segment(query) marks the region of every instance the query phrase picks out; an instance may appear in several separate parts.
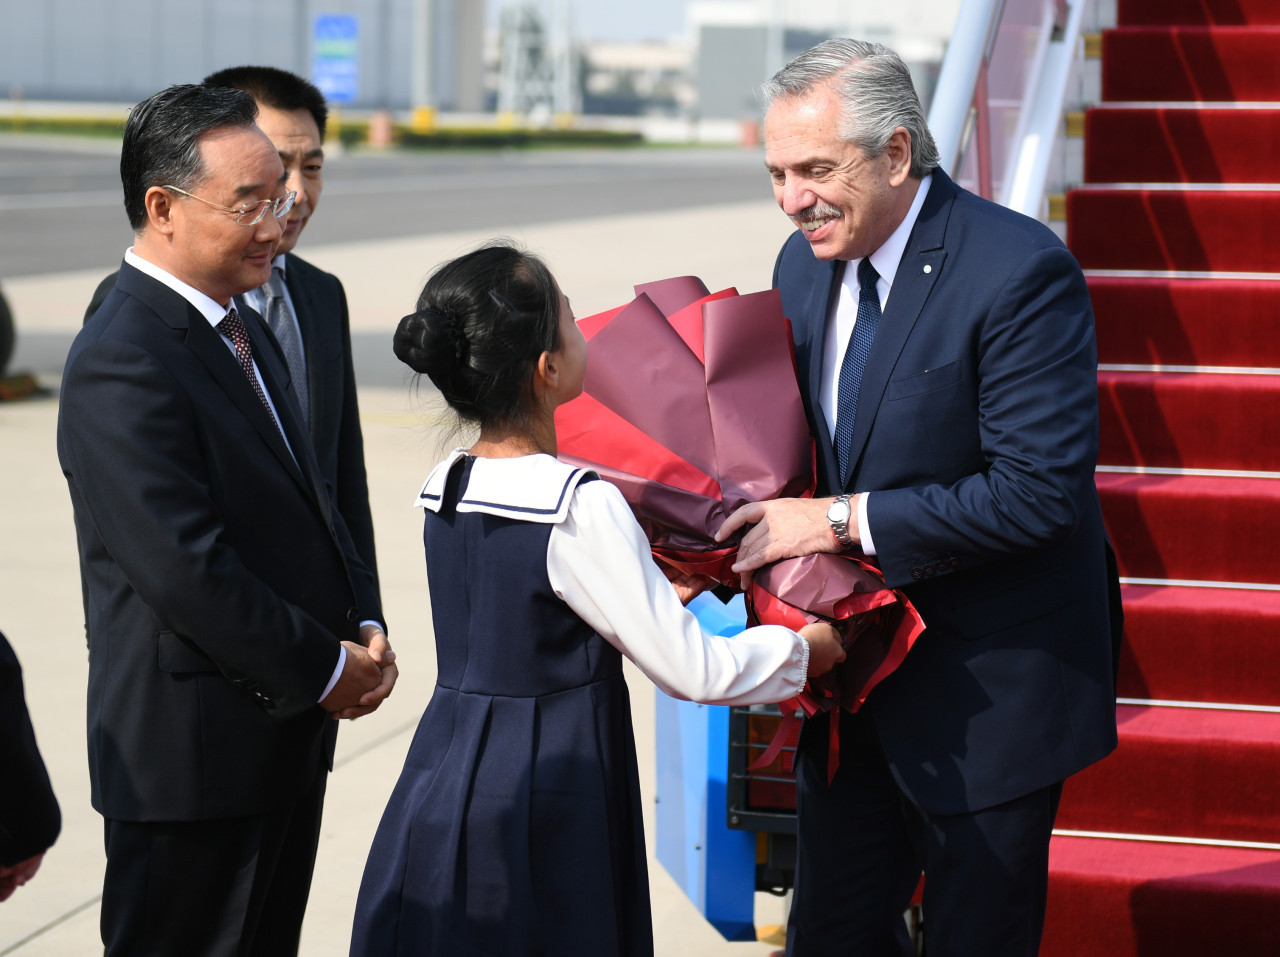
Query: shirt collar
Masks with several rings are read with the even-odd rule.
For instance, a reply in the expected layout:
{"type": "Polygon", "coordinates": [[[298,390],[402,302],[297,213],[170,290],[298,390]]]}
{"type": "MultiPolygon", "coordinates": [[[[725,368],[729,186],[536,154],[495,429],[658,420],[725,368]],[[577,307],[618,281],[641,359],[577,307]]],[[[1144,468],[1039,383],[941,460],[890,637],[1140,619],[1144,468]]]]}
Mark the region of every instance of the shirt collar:
{"type": "Polygon", "coordinates": [[[921,181],[911,205],[905,217],[887,240],[870,255],[872,265],[883,281],[891,288],[911,233],[918,217],[931,184],[932,174],[928,173],[921,181]]]}
{"type": "MultiPolygon", "coordinates": [[[[566,465],[547,453],[510,458],[475,458],[467,485],[461,492],[457,506],[458,512],[479,512],[536,523],[557,524],[566,518],[573,491],[580,482],[598,477],[594,471],[566,465]]],[[[438,512],[449,475],[455,465],[467,457],[467,450],[458,448],[452,451],[448,457],[434,468],[413,504],[438,512]]]]}
{"type": "Polygon", "coordinates": [[[179,294],[201,313],[212,326],[216,327],[227,315],[228,307],[218,303],[210,297],[176,277],[156,264],[144,259],[134,252],[133,246],[126,250],[124,258],[125,262],[179,294]]]}

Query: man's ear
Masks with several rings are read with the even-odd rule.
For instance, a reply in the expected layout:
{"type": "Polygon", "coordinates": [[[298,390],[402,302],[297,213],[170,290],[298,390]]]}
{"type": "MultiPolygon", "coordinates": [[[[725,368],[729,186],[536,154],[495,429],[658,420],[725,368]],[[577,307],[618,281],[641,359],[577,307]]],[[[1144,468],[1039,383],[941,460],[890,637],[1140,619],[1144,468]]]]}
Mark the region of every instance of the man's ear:
{"type": "Polygon", "coordinates": [[[173,215],[176,205],[171,194],[163,188],[158,186],[152,186],[144,196],[144,207],[146,214],[148,228],[152,229],[161,235],[172,236],[174,229],[173,215]]]}
{"type": "Polygon", "coordinates": [[[903,185],[909,176],[911,165],[911,135],[905,127],[897,127],[891,135],[885,147],[885,154],[890,159],[889,179],[890,185],[896,187],[903,185]]]}

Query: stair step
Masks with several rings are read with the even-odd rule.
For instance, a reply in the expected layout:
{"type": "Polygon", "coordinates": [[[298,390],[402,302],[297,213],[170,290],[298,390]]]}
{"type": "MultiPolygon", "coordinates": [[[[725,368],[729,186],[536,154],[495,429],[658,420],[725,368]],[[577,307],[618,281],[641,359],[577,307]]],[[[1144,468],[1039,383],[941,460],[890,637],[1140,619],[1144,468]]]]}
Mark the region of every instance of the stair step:
{"type": "MultiPolygon", "coordinates": [[[[1125,626],[1117,688],[1118,696],[1129,698],[1280,706],[1280,592],[1218,588],[1129,585],[1122,585],[1125,626]]],[[[1280,822],[1276,823],[1272,840],[1280,841],[1280,822]]]]}
{"type": "Polygon", "coordinates": [[[1209,25],[1280,25],[1280,6],[1273,0],[1228,0],[1224,2],[1208,3],[1203,0],[1118,0],[1116,14],[1120,26],[1209,25]]]}
{"type": "Polygon", "coordinates": [[[1165,468],[1280,472],[1280,375],[1103,371],[1098,374],[1101,442],[1098,460],[1100,464],[1165,468]]]}
{"type": "Polygon", "coordinates": [[[1039,957],[1077,957],[1099,955],[1110,957],[1177,957],[1181,955],[1258,955],[1280,953],[1280,850],[1202,846],[1055,836],[1050,844],[1050,880],[1045,931],[1039,957]]]}
{"type": "Polygon", "coordinates": [[[1280,713],[1119,705],[1117,711],[1119,746],[1111,755],[1071,777],[1065,785],[1056,825],[1060,828],[1106,832],[1173,835],[1198,839],[1270,842],[1280,840],[1276,830],[1276,794],[1280,792],[1280,713]]]}
{"type": "MultiPolygon", "coordinates": [[[[1279,0],[1116,0],[1116,23],[1100,37],[1103,101],[1084,115],[1084,170],[1087,183],[1137,184],[1140,188],[1084,188],[1067,193],[1065,214],[1070,247],[1089,275],[1102,364],[1280,368],[1280,280],[1280,246],[1272,239],[1280,200],[1280,4],[1279,0]],[[1183,275],[1118,275],[1124,271],[1183,275]]],[[[1051,843],[1049,899],[1041,957],[1280,953],[1280,712],[1142,706],[1128,703],[1117,708],[1121,744],[1113,755],[1073,777],[1065,786],[1058,827],[1096,835],[1057,834],[1051,843]],[[1187,838],[1256,841],[1266,847],[1209,846],[1187,838]],[[1098,831],[1174,837],[1125,841],[1098,831]]],[[[1096,479],[1123,575],[1130,578],[1255,583],[1261,588],[1123,584],[1126,617],[1117,692],[1126,698],[1280,707],[1280,588],[1280,520],[1280,478],[1115,473],[1103,470],[1096,479]]],[[[1280,472],[1280,397],[1270,376],[1128,371],[1103,368],[1099,377],[1102,464],[1280,472]]]]}
{"type": "Polygon", "coordinates": [[[1280,102],[1280,26],[1179,26],[1171,27],[1125,27],[1103,31],[1102,98],[1106,101],[1187,101],[1210,102],[1247,101],[1280,102]]]}
{"type": "Polygon", "coordinates": [[[1069,247],[1084,268],[1280,273],[1280,243],[1274,242],[1275,224],[1280,217],[1280,190],[1123,189],[1098,187],[1071,190],[1067,195],[1067,230],[1069,247]]]}
{"type": "Polygon", "coordinates": [[[1280,281],[1254,280],[1089,276],[1088,282],[1095,315],[1100,363],[1280,367],[1280,281]]]}
{"type": "Polygon", "coordinates": [[[1085,181],[1092,183],[1280,183],[1280,109],[1256,109],[1100,108],[1085,111],[1085,181]],[[1240,149],[1241,142],[1250,144],[1247,150],[1240,149]]]}
{"type": "MultiPolygon", "coordinates": [[[[1122,576],[1130,578],[1275,584],[1280,580],[1280,479],[1125,474],[1098,472],[1095,477],[1106,521],[1114,544],[1122,576]]],[[[1259,441],[1276,441],[1274,436],[1259,441]]]]}

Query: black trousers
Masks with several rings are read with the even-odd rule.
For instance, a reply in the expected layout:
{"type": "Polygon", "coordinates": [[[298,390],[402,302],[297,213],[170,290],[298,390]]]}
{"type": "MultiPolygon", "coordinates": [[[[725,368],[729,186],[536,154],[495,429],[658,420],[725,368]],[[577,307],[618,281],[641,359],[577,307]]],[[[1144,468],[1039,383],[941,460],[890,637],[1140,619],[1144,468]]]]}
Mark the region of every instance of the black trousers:
{"type": "Polygon", "coordinates": [[[826,779],[828,722],[825,716],[809,723],[802,737],[798,762],[798,831],[796,880],[786,950],[788,957],[910,957],[912,952],[903,917],[922,872],[926,875],[922,908],[929,957],[1036,957],[1043,928],[1048,878],[1048,846],[1062,788],[1061,782],[1000,805],[957,815],[932,814],[913,804],[902,794],[884,758],[872,721],[865,714],[841,715],[840,765],[830,786],[826,779]]]}
{"type": "Polygon", "coordinates": [[[101,931],[107,957],[285,957],[296,954],[315,861],[327,775],[322,771],[309,791],[287,808],[245,818],[190,822],[150,822],[104,821],[107,862],[101,910],[101,931]]]}

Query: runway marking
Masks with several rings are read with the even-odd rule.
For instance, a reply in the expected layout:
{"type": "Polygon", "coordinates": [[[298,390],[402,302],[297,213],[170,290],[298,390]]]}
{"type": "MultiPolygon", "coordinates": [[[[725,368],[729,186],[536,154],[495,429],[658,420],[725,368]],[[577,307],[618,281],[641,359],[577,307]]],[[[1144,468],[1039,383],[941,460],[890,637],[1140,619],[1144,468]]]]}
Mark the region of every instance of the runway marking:
{"type": "Polygon", "coordinates": [[[57,918],[0,951],[0,957],[16,952],[20,948],[42,936],[46,933],[95,905],[100,903],[102,898],[99,894],[70,911],[57,918]]]}

